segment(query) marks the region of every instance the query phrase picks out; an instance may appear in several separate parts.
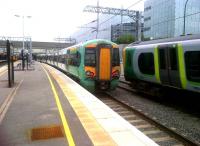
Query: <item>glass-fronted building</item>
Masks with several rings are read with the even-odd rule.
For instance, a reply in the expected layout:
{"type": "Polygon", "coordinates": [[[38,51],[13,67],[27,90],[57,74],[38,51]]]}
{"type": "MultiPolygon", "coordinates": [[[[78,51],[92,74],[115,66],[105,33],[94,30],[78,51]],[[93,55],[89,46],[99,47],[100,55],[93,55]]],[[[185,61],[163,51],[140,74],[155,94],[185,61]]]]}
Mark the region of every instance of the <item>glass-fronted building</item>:
{"type": "MultiPolygon", "coordinates": [[[[179,36],[183,34],[184,14],[184,9],[186,1],[187,0],[146,0],[144,6],[144,37],[147,38],[153,39],[166,38],[170,37],[179,36]]],[[[185,34],[199,34],[200,32],[200,0],[188,0],[187,6],[186,9],[185,30],[185,34]]]]}
{"type": "MultiPolygon", "coordinates": [[[[123,18],[122,19],[120,15],[116,15],[102,14],[99,18],[99,30],[97,38],[99,39],[103,39],[112,40],[113,35],[117,33],[116,30],[114,33],[113,31],[113,27],[111,26],[120,26],[121,22],[124,27],[123,28],[123,32],[131,33],[132,35],[133,33],[131,31],[129,32],[126,31],[126,28],[130,26],[124,26],[125,24],[129,24],[128,25],[133,23],[133,19],[128,16],[123,16],[123,18]]],[[[85,25],[81,26],[81,28],[70,37],[75,38],[76,38],[77,43],[93,39],[95,39],[97,34],[96,30],[97,22],[95,21],[93,21],[85,25]]],[[[135,27],[136,27],[134,24],[134,28],[128,30],[132,30],[134,29],[134,33],[137,31],[135,27]]],[[[143,23],[143,22],[144,21],[140,22],[143,23]]],[[[143,26],[142,23],[141,26],[143,26]]],[[[121,33],[123,34],[125,33],[121,33]]]]}
{"type": "MultiPolygon", "coordinates": [[[[116,41],[121,35],[125,35],[127,34],[132,35],[137,41],[138,35],[138,31],[137,24],[136,22],[132,22],[130,23],[126,23],[114,25],[111,25],[111,41],[116,41]]],[[[141,30],[140,29],[142,35],[143,31],[143,23],[140,24],[141,30]]]]}

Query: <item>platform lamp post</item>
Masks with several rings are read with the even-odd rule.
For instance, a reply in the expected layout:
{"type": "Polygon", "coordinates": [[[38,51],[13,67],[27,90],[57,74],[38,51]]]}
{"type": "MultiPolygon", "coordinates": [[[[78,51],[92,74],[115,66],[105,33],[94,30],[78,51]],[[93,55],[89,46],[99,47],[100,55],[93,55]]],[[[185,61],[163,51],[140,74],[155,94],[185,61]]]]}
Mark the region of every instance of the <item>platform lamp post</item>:
{"type": "Polygon", "coordinates": [[[99,0],[97,0],[97,20],[96,33],[96,40],[98,38],[99,28],[99,15],[100,11],[99,6],[99,0]]]}
{"type": "Polygon", "coordinates": [[[186,0],[184,8],[184,16],[183,29],[183,37],[185,34],[185,26],[186,16],[186,12],[187,4],[189,0],[186,0]]]}
{"type": "Polygon", "coordinates": [[[24,50],[25,52],[24,47],[24,18],[31,18],[31,16],[18,15],[16,14],[13,16],[20,18],[22,18],[22,24],[23,38],[23,42],[22,55],[22,69],[24,70],[25,65],[24,56],[24,50]]]}

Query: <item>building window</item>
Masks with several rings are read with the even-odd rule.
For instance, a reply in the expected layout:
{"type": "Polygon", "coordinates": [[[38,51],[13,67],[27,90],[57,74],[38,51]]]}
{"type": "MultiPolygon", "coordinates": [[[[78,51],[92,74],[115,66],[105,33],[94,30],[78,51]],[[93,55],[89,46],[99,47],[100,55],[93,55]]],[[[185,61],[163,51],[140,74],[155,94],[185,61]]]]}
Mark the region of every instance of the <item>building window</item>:
{"type": "Polygon", "coordinates": [[[148,31],[152,28],[150,27],[145,27],[144,29],[144,33],[146,31],[148,31]]]}
{"type": "Polygon", "coordinates": [[[144,18],[144,21],[148,21],[151,20],[151,17],[148,17],[144,18]]]}
{"type": "Polygon", "coordinates": [[[185,57],[186,71],[187,79],[191,81],[198,82],[200,82],[200,51],[188,51],[185,53],[185,57]]]}
{"type": "Polygon", "coordinates": [[[144,11],[148,11],[151,10],[151,6],[149,6],[145,8],[144,11]]]}
{"type": "Polygon", "coordinates": [[[154,58],[153,53],[141,53],[139,56],[138,63],[140,71],[144,74],[153,75],[155,74],[154,63],[154,58]]]}

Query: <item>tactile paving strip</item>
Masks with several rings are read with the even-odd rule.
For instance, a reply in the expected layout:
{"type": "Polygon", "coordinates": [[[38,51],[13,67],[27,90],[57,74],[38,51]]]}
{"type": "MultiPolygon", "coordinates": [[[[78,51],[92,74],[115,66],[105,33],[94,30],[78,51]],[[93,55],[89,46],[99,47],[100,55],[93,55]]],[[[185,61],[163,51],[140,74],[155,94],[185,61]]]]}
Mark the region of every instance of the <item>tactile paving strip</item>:
{"type": "Polygon", "coordinates": [[[31,139],[32,141],[39,140],[43,140],[47,139],[56,138],[62,137],[64,136],[62,130],[61,126],[47,126],[45,127],[33,128],[31,131],[31,139]]]}

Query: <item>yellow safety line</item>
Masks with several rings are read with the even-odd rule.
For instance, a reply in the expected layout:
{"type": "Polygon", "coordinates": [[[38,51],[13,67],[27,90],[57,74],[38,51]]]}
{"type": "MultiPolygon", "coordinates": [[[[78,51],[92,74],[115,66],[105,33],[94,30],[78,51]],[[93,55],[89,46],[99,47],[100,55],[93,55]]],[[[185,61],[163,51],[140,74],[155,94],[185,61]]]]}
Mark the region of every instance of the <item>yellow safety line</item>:
{"type": "Polygon", "coordinates": [[[43,68],[43,64],[42,67],[46,74],[50,83],[52,89],[57,105],[61,118],[64,128],[65,134],[69,144],[69,146],[75,146],[75,145],[70,129],[67,121],[62,108],[59,98],[54,85],[48,73],[44,67],[43,68]]]}
{"type": "MultiPolygon", "coordinates": [[[[66,97],[73,108],[78,117],[81,122],[82,125],[87,133],[93,144],[93,145],[97,146],[114,146],[118,145],[116,143],[110,135],[104,129],[97,121],[96,119],[84,104],[78,98],[70,88],[64,81],[64,80],[53,71],[55,69],[51,69],[51,66],[49,70],[50,73],[57,82],[61,88],[66,97]]],[[[48,69],[48,66],[47,67],[48,69]]]]}
{"type": "Polygon", "coordinates": [[[16,85],[18,86],[13,89],[12,90],[6,98],[3,103],[1,107],[0,108],[0,125],[2,121],[11,103],[13,99],[17,92],[17,91],[21,85],[23,81],[23,78],[18,85],[16,85]]]}

